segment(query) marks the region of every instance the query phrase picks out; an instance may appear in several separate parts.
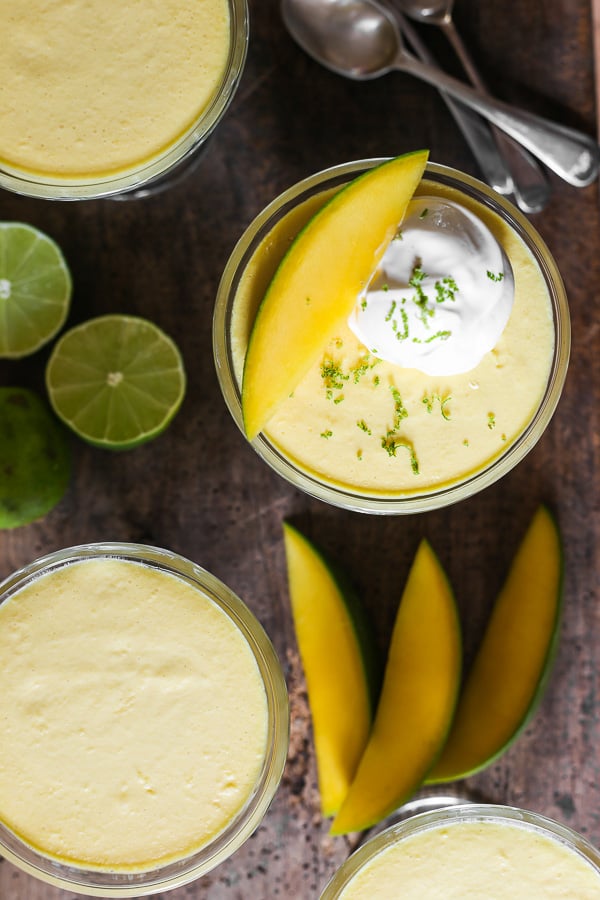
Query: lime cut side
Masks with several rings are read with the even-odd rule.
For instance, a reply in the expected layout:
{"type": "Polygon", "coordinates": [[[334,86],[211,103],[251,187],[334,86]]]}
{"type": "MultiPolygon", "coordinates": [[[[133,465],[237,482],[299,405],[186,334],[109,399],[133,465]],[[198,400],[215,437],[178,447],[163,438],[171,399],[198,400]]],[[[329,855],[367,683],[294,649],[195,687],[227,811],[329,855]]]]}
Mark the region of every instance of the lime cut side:
{"type": "Polygon", "coordinates": [[[145,319],[122,315],[107,315],[86,322],[66,332],[55,345],[46,370],[46,383],[51,403],[58,416],[78,435],[92,444],[110,449],[127,449],[157,437],[167,426],[178,410],[184,397],[186,381],[182,357],[176,345],[160,328],[145,319]]]}
{"type": "Polygon", "coordinates": [[[0,358],[19,358],[33,353],[55,336],[65,322],[69,309],[72,287],[71,277],[59,246],[45,234],[26,224],[11,222],[0,222],[0,358]]]}

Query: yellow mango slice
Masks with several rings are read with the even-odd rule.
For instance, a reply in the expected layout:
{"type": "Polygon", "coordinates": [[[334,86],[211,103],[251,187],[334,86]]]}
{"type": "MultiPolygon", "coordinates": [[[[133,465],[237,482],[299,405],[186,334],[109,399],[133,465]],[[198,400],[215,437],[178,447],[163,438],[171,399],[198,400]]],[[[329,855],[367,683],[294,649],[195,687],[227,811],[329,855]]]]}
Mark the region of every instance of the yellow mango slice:
{"type": "Polygon", "coordinates": [[[561,539],[555,520],[543,505],[537,511],[519,548],[493,610],[482,641],[460,697],[454,722],[446,746],[426,780],[430,783],[448,781],[465,777],[489,765],[504,751],[524,727],[535,709],[545,687],[558,641],[562,588],[562,558],[561,539]]]}
{"type": "Polygon", "coordinates": [[[358,296],[370,279],[403,217],[407,206],[421,179],[427,160],[427,151],[418,151],[394,159],[369,170],[338,191],[313,217],[295,239],[278,267],[259,308],[251,333],[245,361],[242,388],[242,408],[246,435],[251,440],[261,431],[279,405],[296,387],[341,323],[349,316],[358,296]]]}
{"type": "Polygon", "coordinates": [[[458,693],[461,668],[461,638],[459,621],[453,593],[438,559],[428,543],[424,539],[419,547],[409,574],[394,625],[381,694],[370,738],[347,796],[331,827],[331,834],[341,834],[365,829],[383,819],[409,798],[422,781],[440,752],[449,731],[458,693]]]}
{"type": "Polygon", "coordinates": [[[376,676],[374,644],[364,611],[351,587],[309,540],[290,524],[284,523],[284,537],[291,604],[298,646],[304,669],[312,718],[322,812],[327,817],[336,813],[347,792],[370,732],[376,676]]]}

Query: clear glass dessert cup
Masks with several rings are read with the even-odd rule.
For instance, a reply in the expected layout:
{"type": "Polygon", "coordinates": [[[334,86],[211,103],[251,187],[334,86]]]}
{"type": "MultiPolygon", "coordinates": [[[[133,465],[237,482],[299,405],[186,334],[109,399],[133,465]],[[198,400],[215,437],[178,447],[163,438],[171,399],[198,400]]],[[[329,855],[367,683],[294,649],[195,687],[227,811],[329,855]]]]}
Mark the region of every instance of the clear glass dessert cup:
{"type": "MultiPolygon", "coordinates": [[[[267,742],[263,764],[253,789],[244,806],[225,828],[206,844],[186,857],[143,871],[132,872],[101,870],[72,865],[48,856],[24,842],[2,823],[2,811],[0,807],[0,854],[21,869],[44,882],[84,895],[117,898],[145,896],[186,884],[205,874],[233,854],[250,836],[260,824],[279,786],[287,754],[289,734],[289,707],[287,690],[282,670],[274,648],[259,622],[242,601],[216,577],[192,562],[167,550],[137,544],[104,542],[67,548],[42,557],[11,575],[0,584],[0,605],[35,579],[76,562],[107,558],[140,563],[176,577],[197,588],[225,613],[246,641],[256,662],[265,691],[267,712],[267,742]]],[[[148,828],[152,830],[152,821],[148,821],[148,828]]]]}
{"type": "MultiPolygon", "coordinates": [[[[318,499],[349,510],[378,514],[411,514],[439,508],[469,497],[490,485],[513,469],[535,445],[548,425],[559,400],[567,372],[570,349],[570,319],[567,299],[560,273],[546,245],[528,220],[508,201],[494,192],[489,186],[460,171],[428,162],[424,178],[435,186],[454,188],[498,215],[520,237],[538,265],[548,290],[552,311],[555,343],[548,379],[542,399],[528,424],[513,442],[483,468],[438,488],[415,492],[383,494],[359,490],[326,480],[296,464],[262,433],[251,442],[252,447],[271,468],[295,487],[318,499]]],[[[385,161],[380,158],[346,163],[315,174],[292,186],[268,205],[247,228],[235,247],[227,263],[218,288],[213,321],[213,350],[217,374],[224,399],[237,426],[244,434],[240,379],[236,371],[232,346],[232,321],[236,294],[256,251],[275,226],[291,211],[304,202],[323,192],[339,188],[368,169],[385,161]]]]}
{"type": "Polygon", "coordinates": [[[427,831],[463,823],[490,823],[500,825],[517,826],[559,843],[562,847],[573,852],[580,860],[589,864],[598,876],[598,888],[600,892],[600,852],[581,835],[570,828],[554,820],[531,811],[513,807],[493,804],[465,804],[419,814],[387,828],[366,842],[347,859],[334,874],[322,892],[319,900],[337,900],[351,883],[353,878],[376,859],[379,854],[392,847],[401,846],[403,842],[427,831]]]}
{"type": "Polygon", "coordinates": [[[0,187],[18,194],[44,199],[65,200],[78,200],[108,197],[115,199],[139,198],[157,193],[182,180],[200,163],[208,140],[225,114],[237,90],[243,71],[247,53],[249,35],[248,0],[228,0],[230,20],[230,41],[228,58],[219,84],[211,100],[184,134],[166,147],[162,153],[153,156],[136,167],[100,177],[64,178],[53,178],[26,172],[0,164],[0,187]]]}

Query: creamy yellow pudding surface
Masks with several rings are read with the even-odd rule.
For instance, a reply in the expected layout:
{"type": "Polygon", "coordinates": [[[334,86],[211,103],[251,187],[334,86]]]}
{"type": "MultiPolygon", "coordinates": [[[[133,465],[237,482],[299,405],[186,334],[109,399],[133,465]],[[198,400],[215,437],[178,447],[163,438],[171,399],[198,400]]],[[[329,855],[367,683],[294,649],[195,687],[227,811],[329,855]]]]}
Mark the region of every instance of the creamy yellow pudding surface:
{"type": "MultiPolygon", "coordinates": [[[[444,487],[479,471],[508,448],[528,425],[544,394],[551,366],[554,347],[554,325],[550,296],[538,265],[520,237],[499,216],[459,192],[424,180],[417,193],[449,198],[473,211],[484,221],[511,261],[515,282],[515,297],[510,319],[496,347],[470,372],[449,376],[432,376],[380,360],[361,343],[346,325],[325,345],[323,355],[268,423],[264,433],[270,442],[298,466],[323,481],[373,495],[416,494],[444,487]]],[[[259,304],[280,259],[298,231],[324,201],[322,195],[291,211],[265,238],[250,261],[234,301],[230,339],[237,381],[241,385],[244,359],[250,330],[259,304]]]]}
{"type": "Polygon", "coordinates": [[[0,19],[2,23],[2,52],[0,56],[0,166],[55,178],[100,177],[138,166],[161,153],[183,135],[215,96],[225,71],[230,47],[230,14],[227,0],[120,0],[113,2],[102,0],[25,0],[0,0],[0,19]]]}
{"type": "Polygon", "coordinates": [[[487,900],[598,900],[600,896],[600,874],[581,856],[558,841],[532,829],[517,825],[487,822],[459,822],[445,827],[435,827],[411,836],[379,853],[367,863],[341,892],[339,900],[487,900]]]}
{"type": "Polygon", "coordinates": [[[73,563],[33,581],[0,606],[0,720],[2,727],[0,762],[0,821],[43,854],[72,864],[105,870],[141,871],[182,857],[208,843],[240,812],[256,784],[264,762],[267,737],[267,702],[261,676],[247,641],[228,616],[207,596],[176,577],[128,560],[99,559],[73,563]]]}

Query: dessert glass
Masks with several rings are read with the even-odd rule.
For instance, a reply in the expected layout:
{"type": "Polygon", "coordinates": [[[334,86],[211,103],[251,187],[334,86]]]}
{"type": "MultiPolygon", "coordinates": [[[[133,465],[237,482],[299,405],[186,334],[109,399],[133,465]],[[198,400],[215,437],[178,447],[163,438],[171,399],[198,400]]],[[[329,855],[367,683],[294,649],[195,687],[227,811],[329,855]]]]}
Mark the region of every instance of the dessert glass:
{"type": "Polygon", "coordinates": [[[357,850],[340,866],[322,892],[320,900],[337,900],[356,874],[365,866],[375,860],[378,854],[393,846],[400,845],[405,840],[430,829],[440,828],[463,822],[515,825],[544,836],[557,842],[591,865],[598,875],[598,888],[600,892],[600,852],[582,836],[570,828],[537,813],[513,807],[489,804],[466,804],[419,814],[389,827],[369,840],[357,850]]]}
{"type": "Polygon", "coordinates": [[[204,109],[186,132],[159,155],[153,157],[136,168],[97,178],[50,178],[0,166],[0,187],[19,194],[45,199],[74,200],[108,197],[124,199],[141,197],[159,192],[185,177],[200,161],[206,142],[223,117],[236,92],[246,60],[249,34],[248,9],[247,0],[228,0],[230,19],[230,42],[228,59],[219,85],[209,105],[204,109]]]}
{"type": "Polygon", "coordinates": [[[267,742],[263,764],[256,783],[244,807],[210,842],[188,856],[145,871],[130,872],[88,869],[59,861],[28,845],[2,824],[0,811],[0,855],[34,877],[67,890],[87,895],[116,898],[144,896],[173,888],[198,878],[228,858],[255,831],[265,814],[279,785],[287,753],[289,728],[289,709],[287,689],[281,667],[273,647],[259,622],[242,601],[214,576],[189,560],[169,551],[139,544],[102,542],[63,549],[43,557],[17,571],[0,584],[0,605],[35,579],[73,563],[85,560],[117,559],[140,563],[174,576],[197,588],[224,612],[246,641],[256,662],[265,691],[267,712],[267,742]]]}
{"type": "MultiPolygon", "coordinates": [[[[423,178],[432,184],[454,188],[493,211],[518,234],[537,262],[548,290],[553,317],[555,344],[547,384],[542,398],[529,423],[505,451],[473,474],[436,489],[402,495],[383,495],[365,492],[322,480],[316,475],[297,466],[261,433],[252,442],[252,447],[265,462],[292,485],[321,500],[349,510],[382,514],[409,514],[439,508],[469,497],[491,484],[514,468],[533,447],[544,432],[560,398],[567,371],[570,349],[570,320],[567,299],[561,277],[552,256],[540,236],[527,219],[510,203],[485,184],[464,173],[429,162],[423,178]]],[[[299,204],[323,192],[338,189],[355,177],[385,160],[372,159],[346,163],[315,174],[292,186],[268,205],[247,228],[235,247],[227,263],[218,289],[213,320],[213,346],[216,369],[224,399],[235,422],[243,433],[241,386],[236,375],[231,339],[231,325],[236,294],[248,266],[261,243],[278,222],[299,204]]]]}

